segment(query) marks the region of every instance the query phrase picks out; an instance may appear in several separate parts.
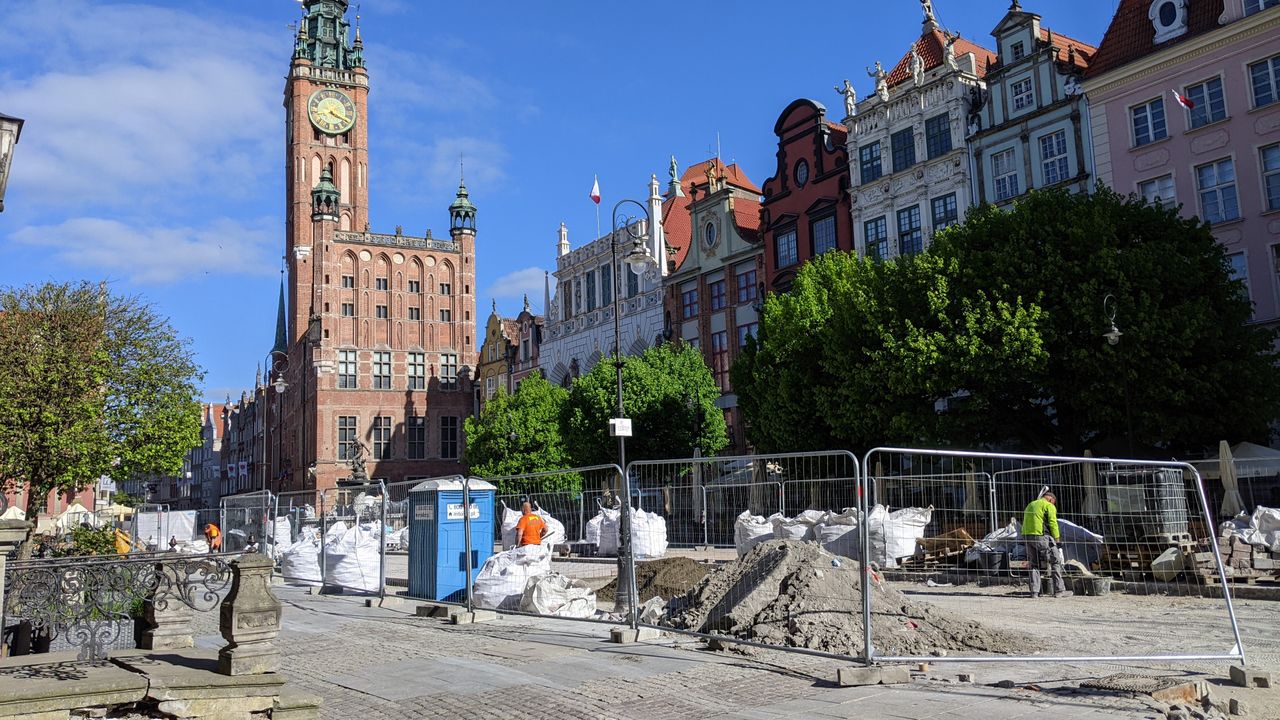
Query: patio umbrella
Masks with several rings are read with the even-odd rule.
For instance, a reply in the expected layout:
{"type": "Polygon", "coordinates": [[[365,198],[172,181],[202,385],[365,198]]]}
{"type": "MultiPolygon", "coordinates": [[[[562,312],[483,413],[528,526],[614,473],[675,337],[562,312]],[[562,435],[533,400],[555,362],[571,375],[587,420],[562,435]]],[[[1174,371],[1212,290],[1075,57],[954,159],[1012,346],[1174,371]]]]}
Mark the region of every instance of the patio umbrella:
{"type": "Polygon", "coordinates": [[[1239,491],[1238,482],[1233,455],[1230,446],[1224,439],[1220,442],[1219,457],[1219,471],[1224,490],[1224,496],[1220,511],[1221,517],[1233,517],[1244,510],[1244,503],[1239,491]]]}
{"type": "Polygon", "coordinates": [[[964,477],[964,486],[965,498],[964,505],[962,509],[967,512],[977,512],[982,510],[982,503],[978,492],[975,472],[973,464],[969,462],[966,466],[964,477]]]}
{"type": "Polygon", "coordinates": [[[99,513],[115,518],[121,519],[131,517],[134,512],[133,508],[114,503],[102,509],[99,513]]]}
{"type": "MultiPolygon", "coordinates": [[[[1085,492],[1083,514],[1087,517],[1095,517],[1103,514],[1097,489],[1096,465],[1091,462],[1084,462],[1082,470],[1083,483],[1085,492]]],[[[1093,458],[1091,450],[1084,450],[1084,458],[1093,458]]]]}

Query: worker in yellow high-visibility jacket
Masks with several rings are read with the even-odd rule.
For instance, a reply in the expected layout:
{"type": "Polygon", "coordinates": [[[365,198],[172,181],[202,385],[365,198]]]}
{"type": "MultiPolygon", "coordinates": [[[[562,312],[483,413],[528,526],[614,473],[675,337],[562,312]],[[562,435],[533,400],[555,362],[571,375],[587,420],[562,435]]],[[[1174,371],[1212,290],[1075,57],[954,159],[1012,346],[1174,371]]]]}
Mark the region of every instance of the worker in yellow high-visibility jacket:
{"type": "Polygon", "coordinates": [[[1061,563],[1056,550],[1060,537],[1056,506],[1056,495],[1047,491],[1025,508],[1021,530],[1026,549],[1030,573],[1029,583],[1031,598],[1039,597],[1041,589],[1041,571],[1048,570],[1052,579],[1054,597],[1070,597],[1073,593],[1065,588],[1061,563]]]}

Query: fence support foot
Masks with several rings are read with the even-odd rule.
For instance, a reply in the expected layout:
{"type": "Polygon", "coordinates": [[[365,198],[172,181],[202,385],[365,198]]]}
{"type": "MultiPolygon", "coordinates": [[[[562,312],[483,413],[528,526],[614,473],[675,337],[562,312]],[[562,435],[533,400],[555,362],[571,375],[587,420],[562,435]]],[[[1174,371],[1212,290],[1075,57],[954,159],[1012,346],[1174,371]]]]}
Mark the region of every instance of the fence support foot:
{"type": "Polygon", "coordinates": [[[496,612],[487,610],[475,610],[470,612],[457,612],[450,615],[450,620],[452,624],[459,625],[494,621],[498,619],[498,615],[496,612]]]}
{"type": "Polygon", "coordinates": [[[612,628],[610,634],[610,641],[619,644],[628,644],[653,640],[660,638],[662,633],[657,629],[646,627],[641,627],[637,629],[623,627],[621,628],[612,628]]]}
{"type": "Polygon", "coordinates": [[[456,608],[448,605],[432,603],[418,604],[415,611],[417,617],[447,618],[456,608]]]}
{"type": "Polygon", "coordinates": [[[910,667],[899,665],[879,667],[867,667],[863,666],[842,668],[838,669],[837,684],[843,687],[885,684],[902,684],[911,682],[910,667]]]}

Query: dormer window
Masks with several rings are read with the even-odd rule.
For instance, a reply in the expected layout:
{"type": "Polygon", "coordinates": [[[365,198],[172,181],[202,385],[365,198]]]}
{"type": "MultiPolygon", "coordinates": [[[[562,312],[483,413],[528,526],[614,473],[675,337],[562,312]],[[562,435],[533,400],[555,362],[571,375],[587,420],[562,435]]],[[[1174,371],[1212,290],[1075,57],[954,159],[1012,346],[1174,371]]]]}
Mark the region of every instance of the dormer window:
{"type": "Polygon", "coordinates": [[[1187,15],[1186,0],[1156,0],[1150,5],[1149,17],[1155,29],[1154,43],[1161,43],[1183,35],[1187,29],[1187,15]]]}
{"type": "Polygon", "coordinates": [[[1019,41],[1012,44],[1011,51],[1012,61],[1016,62],[1024,58],[1026,53],[1024,43],[1019,41]]]}

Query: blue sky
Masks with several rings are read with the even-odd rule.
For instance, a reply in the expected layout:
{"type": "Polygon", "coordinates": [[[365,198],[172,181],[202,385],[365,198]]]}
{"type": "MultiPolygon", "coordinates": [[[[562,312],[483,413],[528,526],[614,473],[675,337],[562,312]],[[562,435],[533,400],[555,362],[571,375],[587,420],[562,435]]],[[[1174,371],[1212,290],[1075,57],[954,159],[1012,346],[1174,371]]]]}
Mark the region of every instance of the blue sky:
{"type": "MultiPolygon", "coordinates": [[[[593,174],[599,174],[606,212],[618,198],[644,198],[650,173],[664,181],[669,155],[683,167],[714,155],[718,134],[722,158],[738,162],[758,185],[772,174],[776,149],[772,127],[782,109],[798,96],[816,98],[837,114],[842,101],[832,88],[848,76],[864,97],[872,88],[863,68],[879,59],[890,68],[919,33],[921,14],[917,0],[874,3],[657,2],[641,5],[582,1],[441,3],[422,0],[363,0],[360,9],[370,76],[370,198],[373,230],[444,233],[462,154],[472,199],[479,207],[477,254],[479,317],[486,317],[492,297],[506,315],[518,312],[524,292],[541,311],[543,270],[553,269],[557,225],[566,221],[574,247],[595,237],[594,207],[588,198],[593,174]]],[[[118,292],[145,296],[191,341],[206,372],[205,398],[218,401],[252,384],[254,370],[272,345],[283,237],[283,78],[289,63],[297,0],[194,0],[126,3],[101,0],[0,0],[0,112],[26,118],[0,223],[0,284],[107,278],[118,292]]],[[[1027,0],[1022,4],[1056,31],[1096,45],[1115,10],[1116,0],[1027,0]]],[[[1009,0],[934,0],[940,22],[987,47],[1009,0]]]]}

